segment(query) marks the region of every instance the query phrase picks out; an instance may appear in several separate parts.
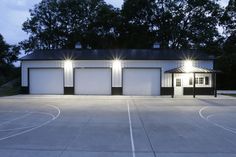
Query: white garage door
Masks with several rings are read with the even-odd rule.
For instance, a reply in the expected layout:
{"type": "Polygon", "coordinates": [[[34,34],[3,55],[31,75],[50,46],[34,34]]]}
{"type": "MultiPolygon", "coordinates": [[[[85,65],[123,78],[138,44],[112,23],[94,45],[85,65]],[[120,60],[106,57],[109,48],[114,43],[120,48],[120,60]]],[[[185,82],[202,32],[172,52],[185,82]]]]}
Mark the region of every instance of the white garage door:
{"type": "Polygon", "coordinates": [[[123,69],[123,95],[128,95],[147,96],[153,96],[160,95],[160,69],[130,69],[126,68],[128,69],[123,69]]]}
{"type": "Polygon", "coordinates": [[[75,78],[74,82],[75,86],[74,85],[75,90],[75,94],[84,95],[110,95],[111,93],[111,69],[109,68],[82,68],[80,69],[75,69],[75,78]]]}
{"type": "Polygon", "coordinates": [[[63,69],[30,69],[29,72],[29,88],[30,94],[64,94],[64,80],[63,73],[64,75],[63,69]]]}

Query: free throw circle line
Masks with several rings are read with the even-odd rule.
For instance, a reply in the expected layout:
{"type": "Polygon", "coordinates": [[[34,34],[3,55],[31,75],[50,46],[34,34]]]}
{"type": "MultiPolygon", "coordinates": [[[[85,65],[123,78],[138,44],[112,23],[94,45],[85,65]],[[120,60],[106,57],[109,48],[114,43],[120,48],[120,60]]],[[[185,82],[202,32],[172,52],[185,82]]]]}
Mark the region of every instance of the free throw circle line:
{"type": "Polygon", "coordinates": [[[210,120],[209,119],[209,115],[208,118],[203,115],[203,111],[209,107],[204,107],[200,109],[199,112],[200,117],[210,123],[226,131],[230,132],[234,134],[236,134],[236,131],[234,130],[219,124],[214,122],[210,120]]]}
{"type": "MultiPolygon", "coordinates": [[[[0,132],[12,131],[19,130],[27,129],[35,127],[37,127],[37,125],[32,125],[34,126],[28,126],[16,128],[8,129],[0,129],[0,132]]],[[[44,112],[32,112],[32,114],[36,113],[39,114],[43,114],[51,117],[51,119],[55,118],[56,117],[52,114],[44,112]]]]}
{"type": "Polygon", "coordinates": [[[48,106],[55,108],[57,111],[57,115],[53,118],[37,126],[27,130],[17,133],[11,135],[1,138],[0,137],[0,141],[8,139],[13,137],[27,133],[39,128],[44,126],[50,123],[55,120],[59,117],[61,112],[59,108],[53,105],[45,105],[48,106]]]}
{"type": "Polygon", "coordinates": [[[5,121],[6,122],[0,123],[0,126],[2,126],[6,124],[8,124],[12,122],[26,117],[32,114],[31,112],[29,113],[27,113],[23,115],[13,119],[5,121]]]}

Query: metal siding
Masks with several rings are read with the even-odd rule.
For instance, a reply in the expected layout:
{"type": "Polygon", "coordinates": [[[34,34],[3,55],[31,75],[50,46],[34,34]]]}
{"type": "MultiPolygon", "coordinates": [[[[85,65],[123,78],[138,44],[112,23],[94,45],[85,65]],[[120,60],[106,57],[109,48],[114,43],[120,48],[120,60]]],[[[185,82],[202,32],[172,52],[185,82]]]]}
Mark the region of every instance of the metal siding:
{"type": "MultiPolygon", "coordinates": [[[[162,69],[162,87],[170,87],[171,85],[171,75],[163,73],[167,70],[168,70],[182,66],[184,63],[184,59],[183,61],[179,60],[135,60],[125,60],[121,61],[121,66],[122,66],[120,70],[112,70],[112,77],[113,75],[112,83],[112,87],[122,87],[122,68],[125,67],[161,67],[162,69]]],[[[28,74],[27,70],[28,68],[37,67],[64,67],[64,61],[58,61],[22,61],[22,86],[27,87],[28,85],[28,74]]],[[[108,67],[112,68],[112,65],[113,61],[111,60],[75,60],[77,61],[73,61],[72,68],[87,67],[108,67]]],[[[65,87],[72,87],[73,85],[73,70],[67,71],[65,69],[65,87]]],[[[213,67],[213,60],[205,61],[200,60],[198,61],[194,61],[194,66],[196,66],[204,68],[208,68],[212,69],[213,67]]]]}
{"type": "Polygon", "coordinates": [[[26,66],[26,62],[22,62],[21,65],[21,86],[23,87],[27,87],[28,85],[28,70],[26,66]]]}

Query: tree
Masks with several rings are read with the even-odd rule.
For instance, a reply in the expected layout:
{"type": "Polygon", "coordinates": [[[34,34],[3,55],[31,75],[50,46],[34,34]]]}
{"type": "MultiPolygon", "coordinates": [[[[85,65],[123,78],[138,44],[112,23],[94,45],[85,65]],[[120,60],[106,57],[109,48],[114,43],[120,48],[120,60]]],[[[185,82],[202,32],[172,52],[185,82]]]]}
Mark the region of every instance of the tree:
{"type": "Polygon", "coordinates": [[[17,60],[17,58],[19,54],[19,50],[20,50],[19,46],[11,45],[7,44],[4,40],[3,36],[0,33],[0,85],[8,80],[14,78],[16,74],[16,72],[12,63],[17,60]]]}
{"type": "Polygon", "coordinates": [[[186,2],[182,0],[171,0],[173,1],[167,0],[157,0],[156,13],[156,17],[155,24],[157,29],[156,40],[160,42],[161,46],[161,48],[168,48],[179,49],[183,47],[187,47],[188,46],[187,42],[186,33],[186,24],[184,19],[185,17],[185,12],[184,8],[186,8],[186,2]]]}
{"type": "Polygon", "coordinates": [[[224,33],[226,37],[226,39],[224,45],[224,52],[229,53],[227,54],[236,53],[236,1],[234,0],[230,0],[221,19],[221,23],[224,28],[224,33]]]}
{"type": "Polygon", "coordinates": [[[87,39],[87,35],[89,32],[89,28],[90,26],[95,20],[98,15],[98,10],[99,12],[100,8],[107,4],[102,0],[59,0],[59,15],[62,26],[61,28],[65,33],[64,37],[66,38],[65,46],[63,47],[68,48],[74,48],[75,43],[79,41],[81,42],[82,46],[86,48],[86,47],[90,46],[90,42],[89,44],[88,41],[92,41],[87,39]]]}
{"type": "Polygon", "coordinates": [[[219,90],[220,89],[235,90],[236,88],[236,82],[235,84],[236,76],[236,72],[235,74],[236,68],[236,53],[232,53],[230,54],[225,54],[219,57],[216,61],[216,69],[217,69],[222,71],[222,73],[218,74],[217,82],[219,90]]]}
{"type": "Polygon", "coordinates": [[[0,66],[7,64],[12,64],[12,62],[16,61],[19,54],[20,48],[18,46],[12,45],[7,44],[4,40],[3,36],[0,33],[0,66]]]}
{"type": "Polygon", "coordinates": [[[154,43],[155,39],[155,32],[154,28],[153,21],[155,18],[155,7],[156,5],[155,0],[125,0],[121,11],[122,20],[122,24],[119,30],[120,32],[120,41],[121,47],[126,48],[150,48],[153,43],[154,43]]]}
{"type": "Polygon", "coordinates": [[[219,20],[221,13],[221,9],[215,0],[145,0],[126,0],[123,6],[121,11],[123,19],[123,26],[121,32],[121,39],[127,46],[125,47],[136,48],[150,48],[152,44],[156,41],[160,42],[161,48],[184,49],[205,49],[209,45],[217,45],[216,43],[220,37],[217,26],[219,24],[219,20]]]}
{"type": "Polygon", "coordinates": [[[236,75],[235,73],[236,69],[236,1],[234,0],[230,0],[227,7],[226,7],[223,15],[220,22],[224,29],[224,31],[225,39],[223,43],[223,52],[224,52],[222,56],[220,56],[216,63],[217,68],[219,69],[223,72],[218,79],[220,83],[222,89],[236,89],[236,83],[235,85],[236,75]]]}
{"type": "Polygon", "coordinates": [[[157,26],[159,29],[157,36],[162,43],[162,47],[166,48],[183,49],[199,49],[206,48],[210,44],[215,43],[220,36],[218,30],[217,26],[221,11],[220,6],[213,0],[177,0],[171,1],[167,0],[159,1],[157,21],[157,26]]]}
{"type": "Polygon", "coordinates": [[[116,19],[118,12],[118,10],[107,4],[102,0],[43,0],[42,2],[35,6],[34,10],[30,10],[31,17],[23,24],[23,30],[29,34],[29,39],[25,40],[21,44],[26,52],[29,52],[36,49],[47,49],[70,48],[68,49],[74,48],[75,45],[79,40],[84,48],[92,46],[92,48],[98,48],[106,46],[101,45],[102,41],[115,40],[115,28],[114,23],[118,20],[116,19]]]}
{"type": "Polygon", "coordinates": [[[219,19],[221,15],[221,10],[219,4],[215,3],[217,2],[213,0],[200,0],[202,1],[195,0],[192,0],[188,1],[188,6],[189,6],[186,12],[189,13],[189,14],[191,21],[189,26],[188,33],[190,37],[190,41],[189,39],[190,44],[193,44],[193,48],[198,49],[206,48],[209,44],[210,45],[218,40],[220,37],[217,27],[219,23],[219,19]]]}
{"type": "Polygon", "coordinates": [[[119,48],[118,37],[119,37],[119,33],[118,28],[120,25],[120,21],[121,19],[120,14],[120,10],[110,5],[104,5],[99,8],[99,9],[96,16],[91,24],[89,25],[86,39],[89,44],[89,46],[97,48],[119,48]]]}
{"type": "Polygon", "coordinates": [[[221,19],[221,23],[224,27],[224,32],[226,36],[228,36],[232,35],[236,33],[236,1],[234,0],[229,0],[228,6],[227,6],[221,19]]]}
{"type": "Polygon", "coordinates": [[[30,10],[30,14],[31,18],[24,22],[23,27],[23,31],[27,32],[29,35],[29,39],[22,42],[21,43],[21,44],[26,52],[30,51],[33,49],[52,49],[61,48],[63,45],[63,41],[66,40],[62,38],[61,34],[64,34],[63,30],[60,29],[61,23],[59,22],[58,5],[57,0],[41,0],[43,1],[38,4],[34,6],[36,7],[32,10],[30,10]]]}

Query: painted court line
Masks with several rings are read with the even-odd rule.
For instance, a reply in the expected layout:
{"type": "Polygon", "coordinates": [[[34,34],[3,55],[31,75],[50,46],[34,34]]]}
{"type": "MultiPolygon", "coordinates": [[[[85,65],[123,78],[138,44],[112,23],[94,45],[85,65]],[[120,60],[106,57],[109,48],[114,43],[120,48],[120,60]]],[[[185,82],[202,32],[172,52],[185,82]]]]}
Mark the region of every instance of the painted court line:
{"type": "Polygon", "coordinates": [[[128,100],[127,102],[128,114],[129,124],[130,132],[130,136],[132,151],[132,156],[135,157],[136,156],[135,151],[134,141],[133,136],[132,122],[131,118],[130,109],[130,105],[128,100]]]}
{"type": "Polygon", "coordinates": [[[2,126],[6,124],[8,124],[12,122],[26,117],[32,114],[33,113],[27,113],[23,115],[13,119],[6,121],[2,123],[0,123],[0,126],[2,126]]]}
{"type": "Polygon", "coordinates": [[[28,126],[16,128],[10,129],[1,129],[0,132],[4,132],[13,131],[27,129],[31,128],[36,127],[36,125],[34,126],[28,126]]]}
{"type": "MultiPolygon", "coordinates": [[[[212,114],[206,117],[208,119],[206,120],[212,121],[210,120],[213,116],[214,117],[219,114],[212,114]]],[[[236,128],[228,127],[229,126],[225,127],[234,131],[236,131],[236,128]]]]}
{"type": "MultiPolygon", "coordinates": [[[[13,131],[27,129],[33,128],[38,126],[36,125],[31,125],[33,126],[28,126],[16,128],[8,129],[0,129],[0,132],[13,131]]],[[[53,114],[44,112],[31,112],[31,115],[35,114],[39,114],[49,116],[52,118],[56,118],[55,117],[53,114]]],[[[5,113],[7,112],[9,111],[5,111],[5,113]]],[[[10,113],[12,113],[11,110],[10,113]]]]}
{"type": "Polygon", "coordinates": [[[57,110],[57,115],[53,117],[49,120],[37,126],[27,130],[19,132],[20,133],[16,133],[5,137],[0,138],[0,141],[8,139],[13,137],[27,133],[37,129],[46,125],[57,119],[60,115],[61,112],[59,108],[53,105],[47,105],[45,106],[49,106],[57,110]]]}
{"type": "Polygon", "coordinates": [[[232,129],[219,124],[214,122],[209,119],[209,118],[213,116],[211,115],[207,117],[206,118],[203,114],[203,111],[207,109],[209,107],[204,107],[200,109],[199,112],[200,117],[210,123],[226,131],[236,134],[236,131],[232,129]]]}
{"type": "Polygon", "coordinates": [[[135,101],[135,99],[132,100],[132,101],[135,107],[138,114],[138,116],[144,130],[146,136],[149,143],[154,156],[155,157],[157,157],[157,153],[155,151],[150,138],[148,134],[148,132],[146,128],[145,127],[144,121],[143,121],[140,110],[139,110],[137,105],[135,101]]]}

